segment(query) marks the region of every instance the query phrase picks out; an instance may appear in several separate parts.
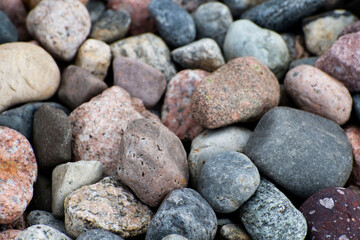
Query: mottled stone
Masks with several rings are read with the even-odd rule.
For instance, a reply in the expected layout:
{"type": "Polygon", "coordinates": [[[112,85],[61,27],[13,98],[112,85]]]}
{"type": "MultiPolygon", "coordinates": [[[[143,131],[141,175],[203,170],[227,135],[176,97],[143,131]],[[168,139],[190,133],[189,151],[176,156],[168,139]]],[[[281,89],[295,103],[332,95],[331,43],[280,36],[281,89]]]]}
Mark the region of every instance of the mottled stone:
{"type": "Polygon", "coordinates": [[[136,236],[145,233],[150,223],[152,212],[148,207],[137,199],[131,192],[131,191],[121,184],[113,177],[106,177],[98,183],[89,186],[85,186],[71,193],[65,200],[65,223],[66,229],[70,236],[75,237],[90,229],[101,229],[113,232],[124,238],[136,236]]]}
{"type": "Polygon", "coordinates": [[[360,186],[360,128],[354,125],[349,125],[344,128],[346,134],[349,140],[352,150],[354,162],[353,161],[352,176],[352,180],[355,184],[360,186]]]}
{"type": "Polygon", "coordinates": [[[213,40],[209,38],[205,38],[200,40],[196,41],[182,47],[176,49],[171,52],[172,59],[177,63],[186,69],[202,69],[206,71],[212,72],[220,67],[225,64],[224,58],[223,58],[221,50],[217,43],[213,40]]]}
{"type": "Polygon", "coordinates": [[[170,234],[160,240],[188,240],[188,239],[177,234],[170,234]]]}
{"type": "Polygon", "coordinates": [[[247,231],[252,239],[265,240],[273,239],[274,240],[285,240],[304,239],[307,233],[307,229],[306,220],[299,210],[296,209],[289,199],[270,182],[263,178],[262,177],[260,184],[255,193],[247,202],[240,207],[239,212],[239,216],[247,231]]]}
{"type": "Polygon", "coordinates": [[[267,0],[223,0],[224,4],[226,4],[231,10],[232,14],[235,18],[239,18],[244,11],[253,7],[257,5],[266,1],[267,0]]]}
{"type": "Polygon", "coordinates": [[[40,174],[39,174],[34,185],[34,192],[33,197],[30,203],[29,208],[32,209],[41,210],[49,212],[53,211],[52,210],[52,197],[51,180],[44,176],[40,174]]]}
{"type": "Polygon", "coordinates": [[[18,235],[17,240],[54,240],[52,239],[61,240],[72,240],[68,236],[53,228],[49,226],[42,224],[37,224],[39,225],[34,225],[29,227],[22,232],[22,233],[18,235]]]}
{"type": "Polygon", "coordinates": [[[93,229],[82,233],[75,239],[78,240],[124,240],[121,237],[109,231],[107,231],[99,229],[93,229]]]}
{"type": "Polygon", "coordinates": [[[234,59],[230,61],[225,65],[214,72],[200,82],[192,96],[191,105],[193,118],[206,128],[216,128],[232,124],[231,123],[252,121],[258,119],[270,109],[278,105],[280,97],[280,89],[278,81],[269,68],[254,57],[243,57],[234,59]]]}
{"type": "Polygon", "coordinates": [[[125,184],[146,204],[152,207],[158,206],[168,193],[175,189],[186,187],[188,182],[189,172],[186,157],[186,153],[182,144],[178,137],[162,124],[152,120],[143,118],[134,120],[129,123],[122,137],[120,148],[120,154],[118,168],[118,175],[121,181],[125,184]]]}
{"type": "Polygon", "coordinates": [[[249,236],[243,228],[236,224],[226,224],[220,228],[220,239],[223,240],[251,240],[250,236],[249,236]]]}
{"type": "Polygon", "coordinates": [[[201,125],[194,121],[192,117],[190,100],[192,95],[195,90],[196,86],[200,83],[201,80],[209,75],[209,73],[202,70],[183,70],[177,74],[174,78],[172,78],[168,84],[162,109],[161,115],[162,123],[177,135],[181,140],[185,141],[192,140],[201,133],[204,129],[201,125]]]}
{"type": "Polygon", "coordinates": [[[100,0],[89,0],[87,4],[86,5],[87,10],[88,10],[92,26],[97,20],[98,20],[105,11],[106,10],[106,6],[104,2],[100,0]]]}
{"type": "Polygon", "coordinates": [[[280,186],[294,195],[300,198],[306,198],[321,189],[332,186],[343,186],[346,182],[350,174],[352,167],[352,154],[350,144],[344,132],[339,125],[332,121],[317,115],[300,110],[286,107],[278,107],[271,110],[260,120],[246,145],[244,152],[254,163],[261,172],[280,186]]]}
{"type": "Polygon", "coordinates": [[[359,32],[360,30],[360,21],[357,21],[355,22],[351,24],[350,24],[343,29],[338,36],[338,38],[347,34],[359,32]]]}
{"type": "Polygon", "coordinates": [[[215,213],[205,199],[202,198],[201,195],[192,189],[188,188],[173,190],[162,203],[152,220],[146,235],[146,240],[162,240],[162,238],[171,234],[177,234],[191,240],[203,240],[214,239],[217,228],[217,221],[215,213]]]}
{"type": "Polygon", "coordinates": [[[14,25],[5,13],[0,9],[0,44],[1,44],[9,42],[16,42],[18,39],[18,33],[16,28],[14,25]]]}
{"type": "Polygon", "coordinates": [[[0,224],[5,224],[13,222],[23,214],[33,195],[33,185],[37,176],[37,166],[35,156],[32,148],[28,140],[24,136],[12,129],[5,127],[0,127],[0,193],[0,200],[1,204],[0,211],[0,224]]]}
{"type": "Polygon", "coordinates": [[[27,29],[32,36],[41,43],[41,45],[57,58],[66,61],[72,60],[81,44],[85,40],[89,33],[91,24],[89,14],[85,6],[78,1],[68,0],[42,0],[28,15],[26,21],[27,29]]]}
{"type": "Polygon", "coordinates": [[[145,107],[151,107],[155,106],[160,99],[164,92],[166,88],[166,81],[165,76],[163,73],[149,65],[138,60],[119,56],[114,59],[113,64],[114,80],[114,84],[123,88],[133,97],[140,98],[143,102],[145,107]]]}
{"type": "Polygon", "coordinates": [[[41,224],[46,225],[55,229],[65,234],[66,234],[65,226],[63,221],[60,220],[55,218],[54,215],[49,212],[37,210],[33,210],[35,211],[31,211],[27,216],[27,225],[30,226],[41,224]]]}
{"type": "Polygon", "coordinates": [[[13,240],[17,239],[17,238],[22,232],[22,230],[9,229],[11,230],[7,230],[0,232],[0,239],[5,240],[13,240]]]}
{"type": "Polygon", "coordinates": [[[296,67],[300,65],[306,65],[315,66],[316,60],[317,62],[318,57],[309,57],[307,58],[303,58],[296,60],[292,61],[289,66],[289,70],[296,67]]]}

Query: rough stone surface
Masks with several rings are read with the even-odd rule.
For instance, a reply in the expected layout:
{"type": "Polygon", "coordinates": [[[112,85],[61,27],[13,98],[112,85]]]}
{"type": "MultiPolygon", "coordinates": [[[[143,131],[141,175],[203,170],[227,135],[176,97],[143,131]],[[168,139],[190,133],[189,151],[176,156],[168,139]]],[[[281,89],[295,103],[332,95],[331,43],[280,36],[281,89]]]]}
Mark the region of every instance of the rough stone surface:
{"type": "Polygon", "coordinates": [[[0,44],[6,43],[9,42],[16,42],[18,39],[18,33],[16,28],[6,14],[0,9],[0,44]]]}
{"type": "Polygon", "coordinates": [[[89,0],[87,4],[86,5],[87,10],[88,10],[92,26],[97,20],[98,20],[105,11],[106,10],[106,6],[104,2],[100,0],[89,0]]]}
{"type": "Polygon", "coordinates": [[[0,232],[0,239],[7,240],[13,240],[17,239],[17,238],[22,232],[22,230],[9,229],[11,230],[7,230],[0,232]]]}
{"type": "Polygon", "coordinates": [[[250,236],[249,236],[243,228],[236,224],[226,224],[220,228],[220,239],[223,240],[251,240],[250,236]]]}
{"type": "Polygon", "coordinates": [[[200,82],[192,96],[192,100],[191,106],[194,119],[207,128],[216,128],[232,124],[231,123],[252,121],[258,119],[270,109],[278,105],[280,97],[280,89],[278,81],[269,68],[254,57],[243,57],[234,59],[230,61],[225,65],[214,72],[200,82]]]}
{"type": "Polygon", "coordinates": [[[188,240],[188,239],[177,234],[170,234],[160,240],[188,240]]]}
{"type": "Polygon", "coordinates": [[[244,11],[253,7],[257,5],[266,1],[268,0],[223,0],[224,4],[226,4],[231,10],[232,14],[235,18],[239,18],[244,11]]]}
{"type": "Polygon", "coordinates": [[[71,193],[65,200],[65,223],[66,229],[70,236],[75,237],[79,236],[81,233],[91,229],[101,229],[109,231],[119,235],[124,238],[136,236],[146,232],[152,216],[152,211],[144,204],[137,199],[126,187],[122,185],[113,177],[106,177],[98,183],[89,186],[85,186],[71,193]]]}
{"type": "Polygon", "coordinates": [[[52,210],[52,197],[51,180],[44,176],[40,174],[39,174],[34,185],[34,192],[33,197],[30,203],[29,208],[32,209],[41,210],[49,212],[53,211],[52,210]]]}
{"type": "Polygon", "coordinates": [[[54,215],[48,212],[39,210],[33,210],[35,211],[31,211],[27,216],[27,225],[29,226],[41,224],[46,225],[55,229],[65,234],[66,234],[65,226],[63,221],[60,220],[55,218],[54,215]]]}
{"type": "Polygon", "coordinates": [[[291,70],[291,69],[296,67],[300,65],[306,65],[315,66],[316,60],[317,62],[318,57],[310,57],[308,58],[303,58],[296,60],[292,61],[289,66],[289,70],[291,70]]]}
{"type": "Polygon", "coordinates": [[[21,41],[26,41],[29,39],[29,35],[26,28],[26,21],[27,11],[24,4],[22,0],[2,0],[0,3],[0,10],[4,12],[9,18],[16,28],[16,34],[18,35],[18,39],[21,41]]]}
{"type": "Polygon", "coordinates": [[[299,210],[296,209],[289,199],[270,182],[263,178],[262,177],[259,187],[253,196],[244,204],[239,208],[239,215],[241,220],[252,239],[266,240],[270,239],[277,240],[283,240],[304,239],[307,233],[307,229],[306,220],[299,210]]]}
{"type": "Polygon", "coordinates": [[[196,86],[200,83],[201,80],[209,75],[209,73],[205,71],[201,70],[183,70],[178,73],[174,78],[172,78],[168,84],[162,109],[161,115],[162,123],[177,135],[181,140],[186,141],[192,140],[201,133],[204,129],[201,125],[194,121],[192,117],[190,100],[192,95],[195,90],[196,86]]]}
{"type": "Polygon", "coordinates": [[[343,186],[346,182],[350,174],[352,167],[352,154],[350,144],[343,130],[334,122],[325,118],[300,110],[284,107],[278,107],[271,110],[259,121],[246,146],[244,152],[254,163],[261,172],[280,186],[291,193],[301,198],[306,198],[321,189],[332,186],[343,186]]]}
{"type": "Polygon", "coordinates": [[[342,30],[338,36],[339,39],[340,37],[350,33],[355,33],[359,31],[360,31],[360,21],[357,21],[355,22],[351,24],[350,24],[342,30]]]}
{"type": "Polygon", "coordinates": [[[192,189],[188,188],[173,190],[162,203],[152,220],[146,235],[146,240],[160,240],[164,237],[170,234],[177,234],[191,240],[203,240],[214,239],[217,228],[217,221],[215,213],[205,199],[202,198],[201,195],[192,189]]]}
{"type": "Polygon", "coordinates": [[[39,225],[34,225],[25,229],[22,233],[18,235],[17,240],[54,240],[52,239],[61,240],[72,240],[68,236],[53,228],[49,226],[41,224],[37,224],[39,225]]]}
{"type": "Polygon", "coordinates": [[[76,240],[124,240],[121,237],[111,232],[99,229],[94,229],[92,230],[91,230],[84,232],[77,237],[76,240]]]}
{"type": "Polygon", "coordinates": [[[168,193],[174,189],[186,187],[188,182],[189,172],[186,157],[186,153],[182,144],[178,137],[161,123],[147,119],[136,119],[129,123],[122,138],[120,146],[120,153],[118,169],[118,175],[121,181],[125,184],[146,204],[152,207],[158,206],[168,193]]]}
{"type": "Polygon", "coordinates": [[[352,171],[352,180],[356,185],[360,186],[360,128],[354,125],[349,125],[344,128],[346,134],[348,138],[352,148],[353,158],[354,159],[352,171]]]}
{"type": "Polygon", "coordinates": [[[35,156],[32,147],[26,138],[16,131],[6,127],[0,127],[0,192],[2,193],[0,196],[0,224],[5,224],[13,222],[23,214],[33,195],[33,185],[37,176],[37,166],[35,156]]]}
{"type": "Polygon", "coordinates": [[[78,1],[68,0],[42,0],[28,15],[26,21],[27,29],[32,36],[41,43],[41,45],[57,58],[66,61],[70,61],[75,55],[79,47],[89,34],[91,24],[89,14],[85,6],[78,1]],[[50,39],[49,35],[53,36],[50,39]]]}

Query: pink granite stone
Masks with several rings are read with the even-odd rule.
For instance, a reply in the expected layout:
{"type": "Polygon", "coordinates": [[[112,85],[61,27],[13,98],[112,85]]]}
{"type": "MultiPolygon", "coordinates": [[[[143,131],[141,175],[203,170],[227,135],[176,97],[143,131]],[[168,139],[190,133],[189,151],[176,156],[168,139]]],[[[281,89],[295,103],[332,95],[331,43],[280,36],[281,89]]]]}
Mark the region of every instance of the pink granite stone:
{"type": "Polygon", "coordinates": [[[7,231],[0,232],[0,240],[14,240],[24,231],[20,230],[11,229],[9,230],[5,230],[7,231]]]}
{"type": "Polygon", "coordinates": [[[340,34],[339,34],[338,38],[339,38],[347,34],[359,32],[360,30],[360,21],[356,21],[358,22],[355,22],[351,24],[344,28],[340,34]]]}
{"type": "Polygon", "coordinates": [[[353,156],[354,162],[353,160],[353,164],[352,175],[351,176],[354,183],[358,186],[360,186],[360,128],[356,126],[352,125],[348,126],[347,125],[344,129],[347,136],[350,142],[352,148],[353,156]]]}
{"type": "Polygon", "coordinates": [[[28,32],[26,28],[26,20],[27,12],[24,3],[20,0],[1,0],[0,3],[0,10],[4,12],[10,19],[13,24],[15,25],[18,32],[18,40],[21,41],[25,41],[29,40],[30,37],[28,32]]]}

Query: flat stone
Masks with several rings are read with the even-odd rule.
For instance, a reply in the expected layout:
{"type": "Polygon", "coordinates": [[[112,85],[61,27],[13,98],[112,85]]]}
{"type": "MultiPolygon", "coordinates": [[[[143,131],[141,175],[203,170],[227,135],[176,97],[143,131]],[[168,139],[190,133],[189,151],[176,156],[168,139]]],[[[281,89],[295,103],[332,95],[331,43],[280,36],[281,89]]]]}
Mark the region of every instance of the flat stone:
{"type": "Polygon", "coordinates": [[[250,236],[249,236],[243,228],[236,224],[226,224],[220,228],[220,239],[223,240],[251,240],[250,236]]]}
{"type": "Polygon", "coordinates": [[[350,24],[343,29],[338,36],[338,38],[342,37],[343,36],[350,33],[355,33],[359,31],[360,31],[360,21],[357,21],[355,22],[351,24],[350,24]]]}
{"type": "Polygon", "coordinates": [[[72,240],[68,236],[53,228],[49,226],[41,224],[37,224],[39,225],[34,225],[29,227],[22,232],[22,233],[18,235],[17,240],[54,240],[52,239],[61,240],[72,240]]]}
{"type": "Polygon", "coordinates": [[[354,125],[349,125],[344,128],[345,133],[349,140],[352,149],[353,157],[354,163],[353,161],[352,176],[352,180],[355,184],[360,186],[360,128],[354,125]]]}
{"type": "Polygon", "coordinates": [[[188,182],[189,174],[185,150],[179,138],[162,124],[152,120],[143,118],[134,120],[129,123],[123,134],[119,150],[120,151],[118,169],[118,175],[121,181],[129,187],[137,196],[144,203],[152,207],[159,206],[161,202],[166,196],[170,192],[175,189],[186,187],[188,182]]]}
{"type": "Polygon", "coordinates": [[[44,211],[51,212],[52,210],[52,197],[51,180],[44,176],[40,174],[38,174],[38,176],[34,185],[34,190],[33,197],[30,203],[29,208],[30,209],[42,210],[44,211]]]}
{"type": "Polygon", "coordinates": [[[66,229],[70,236],[75,237],[88,230],[93,229],[100,229],[112,232],[124,238],[133,237],[145,233],[149,225],[153,214],[151,210],[134,196],[131,191],[121,184],[114,177],[107,177],[97,183],[89,186],[85,186],[71,193],[65,200],[65,223],[66,229]]]}
{"type": "Polygon", "coordinates": [[[146,234],[146,240],[162,240],[162,238],[171,234],[177,234],[188,239],[206,240],[215,238],[217,227],[217,221],[215,213],[205,199],[202,198],[201,195],[192,189],[188,188],[183,188],[172,191],[162,203],[151,221],[149,228],[146,234]]]}
{"type": "Polygon", "coordinates": [[[300,65],[306,65],[315,66],[316,60],[317,62],[318,57],[309,57],[307,58],[303,58],[296,60],[292,61],[289,66],[289,70],[291,70],[291,69],[296,67],[300,65]]]}
{"type": "Polygon", "coordinates": [[[86,5],[87,10],[88,10],[92,26],[97,20],[98,20],[105,11],[106,10],[106,6],[104,2],[100,0],[89,0],[87,4],[86,5]]]}
{"type": "Polygon", "coordinates": [[[109,231],[107,231],[99,229],[93,229],[82,233],[75,239],[78,240],[124,240],[121,237],[109,231]]]}
{"type": "Polygon", "coordinates": [[[0,232],[0,239],[9,240],[13,240],[17,239],[17,238],[22,232],[22,230],[9,229],[11,230],[7,230],[0,232]]]}
{"type": "Polygon", "coordinates": [[[0,9],[0,44],[6,43],[9,42],[16,42],[18,39],[18,33],[16,28],[14,25],[5,13],[0,9]]]}
{"type": "Polygon", "coordinates": [[[332,121],[317,115],[300,110],[286,107],[278,107],[271,110],[259,121],[246,146],[244,152],[254,163],[261,172],[280,186],[294,195],[300,198],[306,198],[319,190],[332,186],[343,186],[346,182],[351,172],[352,166],[352,154],[350,144],[344,132],[339,125],[332,121]]]}
{"type": "Polygon", "coordinates": [[[223,0],[224,4],[226,4],[230,9],[234,18],[240,18],[241,15],[245,10],[250,9],[255,6],[268,0],[223,0]]]}
{"type": "Polygon", "coordinates": [[[60,220],[55,218],[54,215],[49,212],[39,210],[35,210],[33,211],[32,211],[28,214],[26,219],[27,221],[27,225],[30,226],[41,224],[46,225],[55,229],[65,234],[66,234],[65,226],[63,221],[60,220]]]}

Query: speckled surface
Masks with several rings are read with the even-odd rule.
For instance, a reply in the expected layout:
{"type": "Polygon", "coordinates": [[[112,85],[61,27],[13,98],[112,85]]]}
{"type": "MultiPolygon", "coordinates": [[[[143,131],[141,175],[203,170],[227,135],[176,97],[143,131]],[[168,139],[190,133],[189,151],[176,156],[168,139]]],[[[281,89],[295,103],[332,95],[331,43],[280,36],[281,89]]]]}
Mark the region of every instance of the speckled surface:
{"type": "Polygon", "coordinates": [[[353,159],[352,179],[356,185],[360,186],[360,129],[358,126],[354,125],[344,126],[345,133],[347,136],[349,140],[351,147],[352,147],[353,159]]]}

